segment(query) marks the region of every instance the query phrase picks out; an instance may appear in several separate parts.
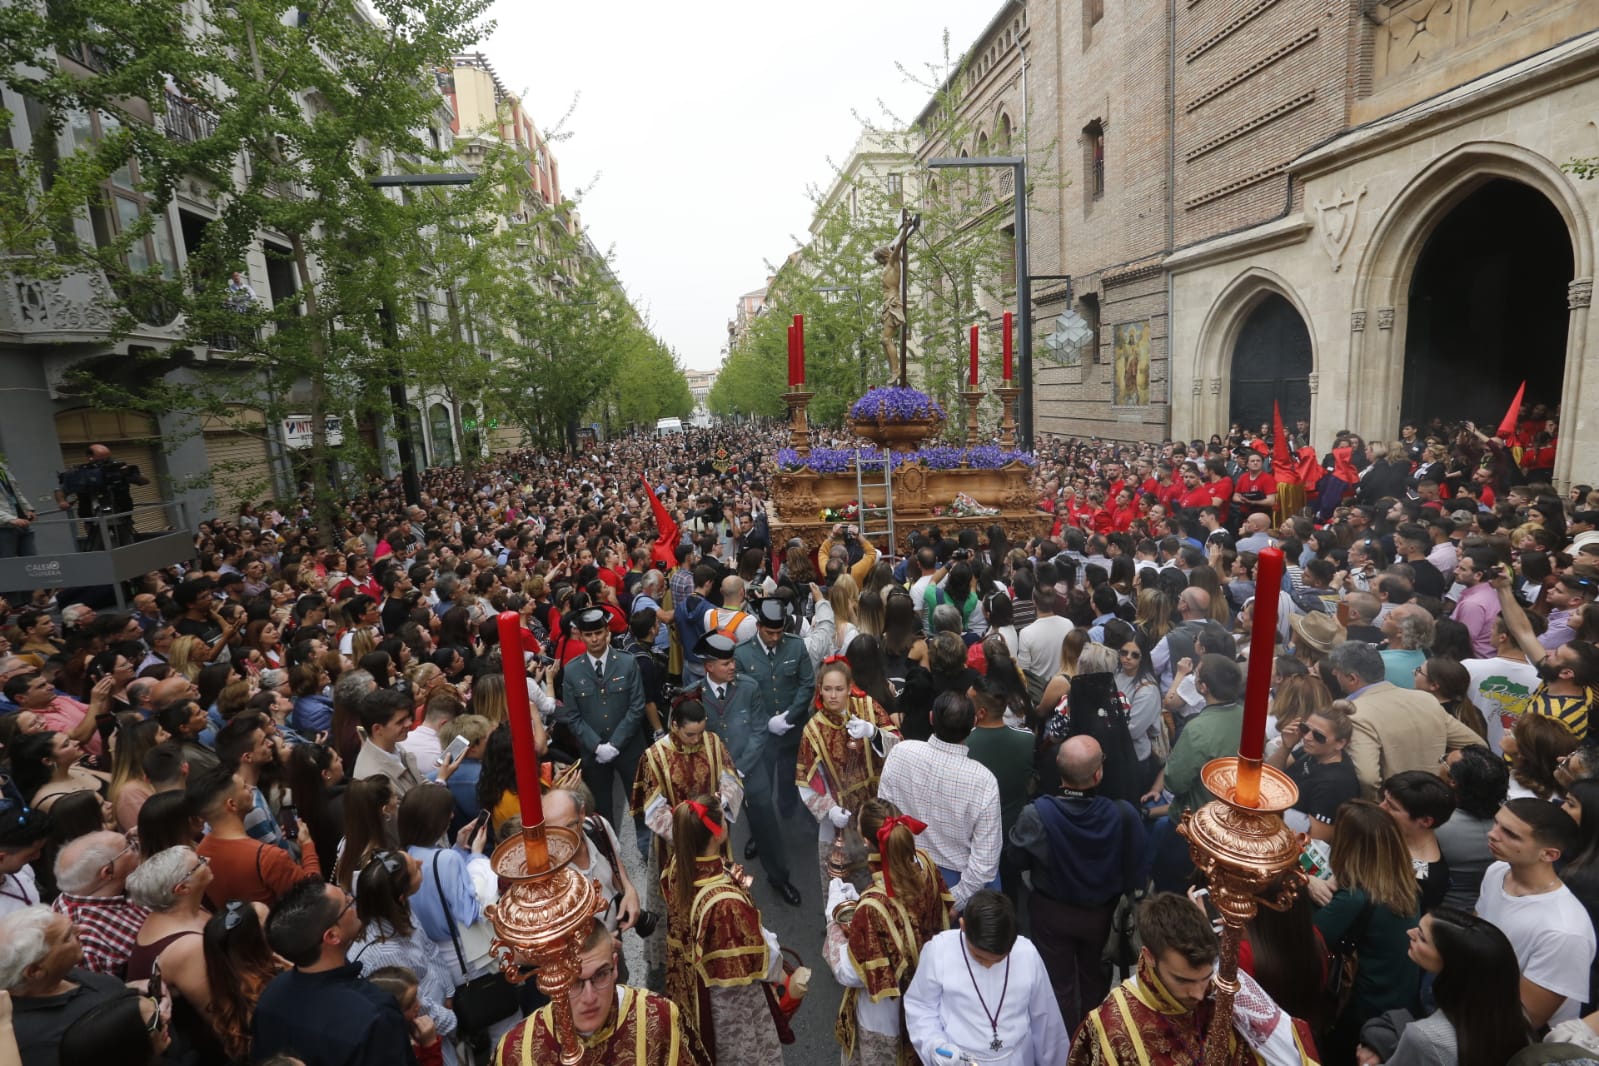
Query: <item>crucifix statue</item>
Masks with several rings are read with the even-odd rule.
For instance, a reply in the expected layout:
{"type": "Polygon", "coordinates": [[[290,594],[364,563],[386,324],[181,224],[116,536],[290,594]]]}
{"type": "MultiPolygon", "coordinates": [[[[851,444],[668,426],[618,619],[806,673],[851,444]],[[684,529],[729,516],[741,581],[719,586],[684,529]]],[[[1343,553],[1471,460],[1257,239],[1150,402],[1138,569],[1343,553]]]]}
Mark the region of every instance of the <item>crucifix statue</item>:
{"type": "Polygon", "coordinates": [[[891,369],[897,367],[897,385],[903,388],[908,385],[906,358],[907,347],[905,306],[908,298],[908,256],[907,245],[910,235],[919,229],[920,216],[911,214],[908,209],[902,208],[900,224],[894,241],[875,250],[873,256],[876,262],[884,266],[882,278],[883,297],[881,341],[886,359],[891,369]]]}

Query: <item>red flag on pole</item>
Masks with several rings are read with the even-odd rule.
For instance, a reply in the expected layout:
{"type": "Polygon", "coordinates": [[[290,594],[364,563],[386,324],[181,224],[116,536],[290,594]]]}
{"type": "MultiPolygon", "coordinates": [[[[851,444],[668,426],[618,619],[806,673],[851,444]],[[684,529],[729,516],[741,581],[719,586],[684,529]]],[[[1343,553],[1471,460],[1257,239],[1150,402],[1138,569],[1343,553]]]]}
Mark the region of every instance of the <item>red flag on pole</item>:
{"type": "Polygon", "coordinates": [[[1519,423],[1519,411],[1524,398],[1525,386],[1524,380],[1517,391],[1497,429],[1497,435],[1508,443],[1514,440],[1519,423]]]}
{"type": "Polygon", "coordinates": [[[652,560],[663,562],[668,567],[676,565],[676,547],[678,542],[679,526],[673,521],[646,478],[641,477],[653,513],[658,535],[652,547],[651,554],[652,560]]]}
{"type": "Polygon", "coordinates": [[[1300,479],[1288,442],[1278,403],[1274,399],[1273,408],[1273,449],[1272,453],[1273,477],[1277,483],[1298,483],[1300,479]]]}

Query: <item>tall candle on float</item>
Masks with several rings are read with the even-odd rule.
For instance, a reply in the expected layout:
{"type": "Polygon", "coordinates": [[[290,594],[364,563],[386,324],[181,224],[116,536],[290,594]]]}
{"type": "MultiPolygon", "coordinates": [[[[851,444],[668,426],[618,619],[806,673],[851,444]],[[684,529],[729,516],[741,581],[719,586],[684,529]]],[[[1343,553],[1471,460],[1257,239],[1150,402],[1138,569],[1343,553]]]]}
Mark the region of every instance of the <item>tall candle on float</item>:
{"type": "Polygon", "coordinates": [[[1013,343],[1012,328],[1013,318],[1012,313],[1007,311],[1003,313],[1002,352],[1002,380],[1008,384],[1013,379],[1013,343]]]}
{"type": "Polygon", "coordinates": [[[978,363],[979,355],[979,328],[976,324],[970,327],[969,387],[975,389],[977,385],[979,369],[978,363]]]}

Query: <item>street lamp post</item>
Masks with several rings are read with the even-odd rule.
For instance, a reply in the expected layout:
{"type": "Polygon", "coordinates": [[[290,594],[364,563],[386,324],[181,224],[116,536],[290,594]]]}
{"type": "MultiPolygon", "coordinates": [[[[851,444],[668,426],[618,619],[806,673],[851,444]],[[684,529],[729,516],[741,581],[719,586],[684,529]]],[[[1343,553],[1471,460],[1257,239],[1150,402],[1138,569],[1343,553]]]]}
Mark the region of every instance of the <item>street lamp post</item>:
{"type": "Polygon", "coordinates": [[[925,163],[929,169],[960,168],[1010,168],[1013,175],[1013,196],[1016,249],[1016,273],[1020,342],[1017,352],[1017,368],[1020,379],[1019,448],[1031,452],[1034,440],[1032,350],[1032,332],[1031,279],[1029,274],[1026,190],[1026,159],[1020,156],[982,157],[934,157],[925,163]]]}
{"type": "MultiPolygon", "coordinates": [[[[385,343],[389,348],[388,387],[404,495],[408,505],[419,506],[421,502],[421,490],[409,417],[409,409],[403,372],[397,356],[400,341],[391,294],[385,292],[379,312],[385,343]]],[[[376,175],[366,180],[371,188],[469,185],[478,175],[470,172],[447,172],[442,173],[376,175]]]]}

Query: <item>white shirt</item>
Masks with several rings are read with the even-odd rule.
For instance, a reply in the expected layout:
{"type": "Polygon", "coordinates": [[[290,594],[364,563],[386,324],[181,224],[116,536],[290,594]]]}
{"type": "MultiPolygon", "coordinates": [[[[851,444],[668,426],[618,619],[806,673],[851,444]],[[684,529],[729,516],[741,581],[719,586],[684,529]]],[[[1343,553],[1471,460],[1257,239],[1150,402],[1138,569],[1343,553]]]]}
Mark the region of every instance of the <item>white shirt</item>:
{"type": "Polygon", "coordinates": [[[35,875],[31,864],[26,864],[18,871],[0,876],[0,916],[42,902],[35,875]]]}
{"type": "Polygon", "coordinates": [[[1490,658],[1468,659],[1463,662],[1471,679],[1466,698],[1482,712],[1488,731],[1487,739],[1495,754],[1502,754],[1502,738],[1512,727],[1540,682],[1536,667],[1527,661],[1495,656],[1490,658]]]}
{"type": "Polygon", "coordinates": [[[1022,669],[1042,678],[1052,678],[1059,672],[1062,646],[1065,637],[1075,627],[1069,619],[1056,615],[1041,615],[1020,632],[1017,660],[1022,669]]]}
{"type": "Polygon", "coordinates": [[[907,1029],[912,1046],[925,1064],[950,1061],[935,1054],[940,1046],[954,1051],[956,1063],[964,1056],[978,1063],[1006,1064],[1010,1066],[1058,1066],[1066,1061],[1070,1042],[1041,957],[1029,938],[1019,936],[1006,960],[987,968],[966,952],[962,930],[954,929],[937,934],[924,946],[912,981],[903,998],[907,1029]],[[996,1015],[999,1050],[990,1047],[996,1035],[989,1018],[996,1015]]]}
{"type": "Polygon", "coordinates": [[[441,748],[436,730],[432,727],[422,724],[412,728],[405,739],[397,744],[399,748],[411,754],[423,776],[433,780],[437,773],[437,763],[441,753],[441,748]]]}
{"type": "Polygon", "coordinates": [[[901,811],[928,824],[919,842],[940,867],[960,872],[961,881],[950,888],[957,912],[962,909],[969,898],[996,878],[1002,841],[999,792],[996,777],[987,767],[969,758],[965,744],[951,744],[935,737],[925,741],[900,741],[889,752],[882,768],[878,796],[896,804],[901,811]]]}
{"type": "Polygon", "coordinates": [[[1551,1025],[1578,1018],[1589,989],[1589,969],[1596,951],[1595,931],[1584,907],[1564,884],[1553,891],[1529,896],[1510,896],[1503,887],[1510,868],[1507,862],[1491,863],[1483,876],[1475,913],[1498,927],[1511,943],[1525,979],[1553,993],[1567,997],[1548,1019],[1551,1025]]]}

